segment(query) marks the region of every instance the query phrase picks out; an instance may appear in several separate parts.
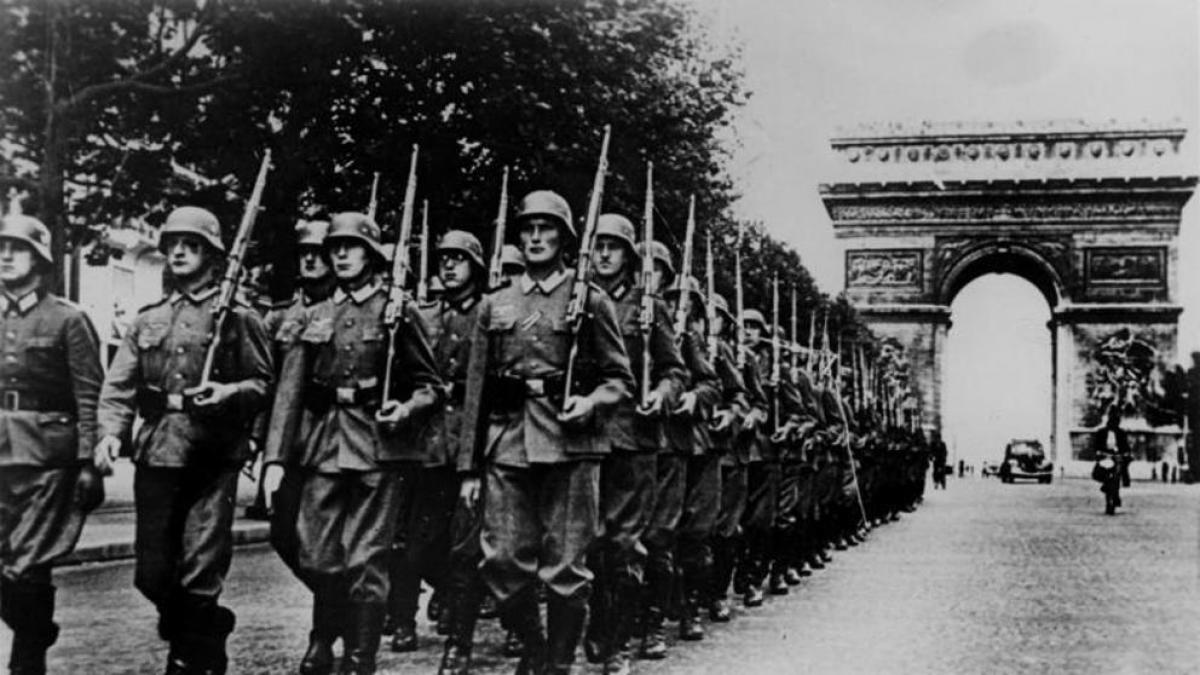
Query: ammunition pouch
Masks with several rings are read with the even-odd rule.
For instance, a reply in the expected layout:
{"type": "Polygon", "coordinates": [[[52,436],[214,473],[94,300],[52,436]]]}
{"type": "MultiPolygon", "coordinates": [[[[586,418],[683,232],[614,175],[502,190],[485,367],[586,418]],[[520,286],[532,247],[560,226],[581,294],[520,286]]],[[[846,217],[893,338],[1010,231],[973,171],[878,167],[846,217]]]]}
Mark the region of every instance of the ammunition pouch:
{"type": "Polygon", "coordinates": [[[181,393],[170,393],[156,387],[145,387],[138,389],[136,396],[136,402],[139,412],[144,419],[151,422],[155,422],[169,412],[192,412],[194,399],[181,393]]]}

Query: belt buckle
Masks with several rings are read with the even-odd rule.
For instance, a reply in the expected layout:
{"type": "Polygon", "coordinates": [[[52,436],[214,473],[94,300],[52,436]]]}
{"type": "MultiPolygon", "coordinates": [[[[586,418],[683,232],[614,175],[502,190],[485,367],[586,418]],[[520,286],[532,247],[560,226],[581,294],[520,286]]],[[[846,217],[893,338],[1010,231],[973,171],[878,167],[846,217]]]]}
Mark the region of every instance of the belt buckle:
{"type": "Polygon", "coordinates": [[[5,410],[14,411],[20,410],[20,392],[13,390],[7,390],[3,392],[3,396],[0,402],[5,410]]]}
{"type": "Polygon", "coordinates": [[[545,380],[542,378],[524,379],[526,392],[527,396],[532,397],[540,397],[545,395],[545,380]]]}
{"type": "Polygon", "coordinates": [[[341,405],[353,405],[355,401],[356,388],[352,387],[337,387],[335,390],[335,395],[337,403],[341,405]]]}
{"type": "Polygon", "coordinates": [[[169,411],[183,411],[185,403],[183,394],[179,393],[167,393],[165,396],[165,408],[169,411]]]}

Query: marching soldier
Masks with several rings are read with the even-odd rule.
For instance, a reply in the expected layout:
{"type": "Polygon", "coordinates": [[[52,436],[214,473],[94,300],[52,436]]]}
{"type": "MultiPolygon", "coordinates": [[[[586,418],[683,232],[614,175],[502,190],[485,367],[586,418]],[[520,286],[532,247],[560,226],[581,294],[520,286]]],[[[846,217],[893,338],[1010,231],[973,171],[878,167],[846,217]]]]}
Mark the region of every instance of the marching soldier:
{"type": "Polygon", "coordinates": [[[503,623],[518,634],[524,647],[517,673],[569,672],[583,628],[592,576],[585,559],[598,530],[600,460],[611,450],[604,434],[604,418],[633,390],[633,379],[612,303],[599,288],[571,284],[572,271],[564,265],[565,248],[577,238],[568,204],[557,193],[537,190],[523,198],[515,224],[527,267],[523,276],[485,297],[479,308],[467,385],[464,446],[478,452],[460,454],[460,469],[483,474],[483,579],[498,599],[503,623]],[[578,290],[584,290],[583,323],[577,336],[566,319],[568,308],[578,290]],[[540,579],[548,588],[548,639],[539,614],[535,589],[540,579]],[[572,381],[567,377],[573,352],[578,354],[572,381]]]}
{"type": "MultiPolygon", "coordinates": [[[[271,308],[263,320],[268,333],[273,339],[273,352],[276,369],[281,367],[288,340],[301,320],[305,310],[329,297],[335,288],[334,277],[323,244],[330,225],[325,221],[301,221],[296,225],[298,265],[298,287],[292,298],[271,308]]],[[[299,473],[286,473],[272,501],[271,520],[271,543],[284,562],[295,572],[299,544],[296,538],[296,519],[298,515],[299,473]]],[[[264,446],[267,429],[267,415],[264,411],[256,424],[255,438],[259,449],[264,446]]],[[[264,482],[260,477],[259,490],[264,512],[266,501],[264,482]]]]}
{"type": "Polygon", "coordinates": [[[168,673],[225,673],[226,667],[225,640],[234,627],[234,613],[218,603],[232,555],[232,525],[239,468],[248,457],[250,425],[267,399],[273,372],[269,339],[260,318],[251,308],[235,303],[223,334],[212,338],[219,272],[225,253],[216,216],[201,208],[186,206],[171,211],[162,229],[160,247],[167,258],[166,295],[138,314],[111,364],[101,392],[98,414],[101,439],[96,448],[96,461],[103,471],[116,458],[137,414],[144,421],[133,443],[135,505],[137,513],[135,586],[158,608],[160,636],[170,643],[168,673]],[[199,383],[210,339],[220,339],[210,383],[199,383]]]}
{"type": "Polygon", "coordinates": [[[13,213],[0,219],[0,282],[3,286],[0,320],[0,348],[5,356],[0,371],[4,384],[0,392],[0,617],[13,632],[9,664],[10,673],[45,674],[45,653],[56,641],[59,627],[54,623],[55,591],[50,570],[55,561],[75,549],[86,515],[103,501],[103,482],[92,461],[96,435],[96,406],[103,375],[97,333],[82,309],[49,293],[42,285],[52,272],[49,229],[32,217],[13,213]]]}
{"type": "MultiPolygon", "coordinates": [[[[800,583],[797,550],[802,540],[800,532],[803,508],[808,505],[811,487],[807,482],[806,461],[806,447],[819,422],[811,384],[805,374],[794,366],[782,369],[780,387],[781,400],[791,402],[790,430],[775,439],[779,449],[781,472],[779,502],[773,537],[773,557],[768,589],[773,595],[787,595],[790,586],[800,583]]],[[[777,339],[782,339],[782,332],[776,331],[777,339]]]]}
{"type": "Polygon", "coordinates": [[[301,673],[329,673],[333,665],[333,644],[339,635],[343,638],[342,673],[373,673],[388,600],[388,555],[394,540],[401,493],[414,477],[422,457],[414,427],[440,403],[442,386],[415,307],[406,302],[394,333],[380,323],[389,297],[377,278],[385,262],[379,228],[367,215],[343,212],[333,217],[324,244],[338,282],[333,295],[309,308],[280,336],[287,345],[264,453],[266,489],[270,495],[290,472],[298,483],[298,574],[314,593],[313,623],[309,646],[299,668],[301,673]],[[385,401],[383,387],[389,350],[395,350],[391,376],[400,395],[385,401]]]}
{"type": "Polygon", "coordinates": [[[587,645],[589,657],[604,664],[605,674],[629,673],[630,657],[628,650],[630,624],[639,612],[646,554],[642,540],[652,513],[655,491],[657,455],[663,443],[661,420],[667,401],[673,400],[687,374],[675,340],[666,303],[656,297],[651,298],[653,317],[648,337],[642,322],[642,309],[650,290],[636,284],[635,272],[641,262],[633,224],[622,215],[606,214],[599,217],[593,254],[593,267],[597,284],[608,293],[616,308],[618,323],[638,386],[637,395],[622,399],[606,430],[614,451],[602,462],[600,474],[600,503],[603,534],[594,547],[591,565],[597,579],[592,593],[587,645]],[[650,383],[640,381],[648,371],[650,383]],[[650,364],[642,363],[649,351],[650,364]]]}
{"type": "Polygon", "coordinates": [[[732,424],[733,419],[749,419],[751,415],[751,402],[757,382],[750,387],[737,367],[735,321],[724,297],[717,294],[714,298],[716,326],[713,330],[718,340],[717,358],[714,364],[723,384],[724,408],[718,411],[714,427],[714,443],[719,450],[721,500],[710,544],[713,557],[713,568],[710,587],[706,596],[709,618],[715,622],[728,622],[733,616],[726,596],[734,573],[741,529],[740,524],[746,507],[748,451],[743,424],[732,424]]]}
{"type": "Polygon", "coordinates": [[[406,544],[404,550],[393,553],[390,613],[396,626],[391,647],[395,651],[414,651],[417,647],[415,621],[421,580],[425,578],[446,603],[442,610],[450,631],[443,668],[448,674],[468,670],[475,622],[482,593],[476,569],[479,559],[477,502],[478,484],[474,479],[463,481],[457,470],[462,437],[463,401],[473,328],[486,274],[482,245],[474,235],[455,229],[444,234],[437,246],[437,276],[443,289],[439,298],[418,308],[443,377],[446,405],[428,426],[421,469],[404,496],[406,520],[398,528],[406,544]]]}
{"type": "MultiPolygon", "coordinates": [[[[683,354],[690,373],[690,386],[696,400],[692,404],[685,394],[679,406],[668,419],[666,428],[669,446],[683,458],[681,507],[677,528],[673,583],[680,620],[680,638],[690,641],[703,640],[704,632],[699,615],[701,603],[707,594],[712,575],[712,555],[710,541],[720,509],[720,459],[712,440],[709,426],[717,407],[724,401],[724,386],[706,352],[707,336],[705,298],[695,277],[685,276],[679,286],[668,293],[677,304],[683,302],[682,294],[689,293],[687,331],[681,341],[683,354]]],[[[722,416],[722,423],[728,425],[732,420],[722,416]]]]}

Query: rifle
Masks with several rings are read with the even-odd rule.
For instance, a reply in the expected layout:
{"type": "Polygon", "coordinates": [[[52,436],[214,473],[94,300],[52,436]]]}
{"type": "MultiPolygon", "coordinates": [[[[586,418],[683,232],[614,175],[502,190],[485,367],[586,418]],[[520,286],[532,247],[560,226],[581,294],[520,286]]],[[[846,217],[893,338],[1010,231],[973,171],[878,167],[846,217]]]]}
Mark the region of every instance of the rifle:
{"type": "Polygon", "coordinates": [[[653,204],[653,162],[647,162],[646,191],[644,214],[644,235],[642,255],[641,284],[643,290],[640,311],[640,330],[643,340],[642,377],[641,381],[642,387],[641,398],[644,407],[649,397],[651,373],[651,339],[655,317],[654,306],[654,298],[650,292],[653,281],[654,265],[652,254],[652,244],[654,237],[653,204]]]}
{"type": "Polygon", "coordinates": [[[779,321],[780,304],[778,274],[773,275],[772,285],[773,293],[772,307],[771,346],[772,352],[771,375],[772,401],[775,430],[778,431],[780,427],[780,408],[781,360],[781,340],[773,334],[779,321]]]}
{"type": "Polygon", "coordinates": [[[422,230],[420,240],[419,273],[417,285],[417,301],[424,304],[428,298],[429,248],[428,200],[424,200],[422,210],[422,230]]]}
{"type": "Polygon", "coordinates": [[[815,323],[816,311],[814,310],[810,315],[810,319],[807,361],[806,368],[810,381],[816,382],[817,371],[816,370],[815,341],[815,323]]]}
{"type": "Polygon", "coordinates": [[[745,331],[743,316],[745,310],[744,305],[744,294],[742,268],[742,257],[741,252],[744,234],[744,222],[738,221],[738,227],[737,242],[735,248],[735,294],[736,316],[736,331],[735,335],[737,364],[739,371],[744,371],[746,364],[745,331]]]}
{"type": "Polygon", "coordinates": [[[716,362],[718,347],[718,336],[716,330],[716,316],[714,265],[711,237],[711,232],[706,237],[706,294],[707,348],[710,361],[716,362]]]}
{"type": "Polygon", "coordinates": [[[246,205],[234,242],[228,256],[228,263],[220,284],[214,314],[212,337],[207,347],[204,361],[200,376],[200,386],[205,385],[209,383],[224,327],[232,311],[239,278],[244,266],[244,260],[251,236],[259,211],[268,173],[271,167],[271,152],[268,148],[264,154],[250,198],[246,205]]]}
{"type": "Polygon", "coordinates": [[[695,228],[695,198],[693,194],[690,199],[681,269],[675,281],[674,287],[679,293],[674,324],[676,338],[681,341],[686,334],[688,329],[687,323],[690,309],[690,293],[686,293],[686,278],[690,275],[692,266],[695,228]]]}
{"type": "Polygon", "coordinates": [[[573,284],[565,318],[572,336],[564,383],[563,400],[568,400],[573,387],[576,363],[579,349],[579,338],[582,328],[590,288],[589,284],[592,242],[599,217],[608,164],[608,154],[611,132],[611,126],[605,125],[599,160],[590,197],[582,236],[580,240],[580,250],[574,276],[573,284]]]}
{"type": "Polygon", "coordinates": [[[397,337],[403,312],[408,299],[405,283],[410,267],[409,254],[417,178],[417,167],[419,146],[415,143],[412,149],[409,174],[406,186],[399,236],[395,246],[393,257],[389,293],[384,312],[383,321],[388,331],[388,347],[386,356],[382,400],[386,401],[390,400],[393,364],[395,357],[397,337]]]}
{"type": "Polygon", "coordinates": [[[493,244],[493,252],[489,272],[488,288],[495,289],[501,285],[503,280],[502,255],[504,245],[508,205],[508,182],[509,168],[505,165],[502,175],[502,185],[493,244]]]}
{"type": "Polygon", "coordinates": [[[375,220],[377,211],[377,204],[378,186],[380,178],[380,172],[375,172],[373,178],[367,212],[367,216],[373,221],[375,220]]]}
{"type": "Polygon", "coordinates": [[[791,300],[790,335],[792,358],[792,362],[791,371],[794,380],[799,369],[799,349],[797,325],[797,293],[796,284],[792,281],[790,298],[791,300]]]}

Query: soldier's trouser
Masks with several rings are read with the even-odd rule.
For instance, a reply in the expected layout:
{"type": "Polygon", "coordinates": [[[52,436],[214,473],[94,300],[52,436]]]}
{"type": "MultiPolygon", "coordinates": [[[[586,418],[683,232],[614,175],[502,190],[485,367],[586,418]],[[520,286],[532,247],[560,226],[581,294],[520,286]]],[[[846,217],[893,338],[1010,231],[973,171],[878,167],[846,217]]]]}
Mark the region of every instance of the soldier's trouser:
{"type": "Polygon", "coordinates": [[[801,500],[802,466],[798,461],[790,459],[781,461],[778,497],[772,535],[771,563],[781,569],[789,563],[790,552],[794,544],[801,500]]]}
{"type": "Polygon", "coordinates": [[[721,465],[720,469],[721,477],[721,504],[712,539],[712,546],[714,562],[710,595],[711,599],[720,599],[725,597],[733,576],[741,534],[741,524],[747,501],[747,470],[745,465],[721,465]]]}
{"type": "Polygon", "coordinates": [[[26,466],[0,466],[0,576],[12,581],[50,584],[50,568],[53,562],[72,552],[79,538],[86,515],[74,504],[74,491],[80,468],[49,468],[26,466]]]}
{"type": "Polygon", "coordinates": [[[675,552],[678,540],[678,530],[683,511],[687,488],[686,478],[687,457],[672,453],[660,453],[657,457],[656,494],[650,524],[645,537],[645,542],[648,553],[646,582],[649,604],[660,609],[665,609],[669,604],[674,584],[675,568],[675,552]]]}
{"type": "Polygon", "coordinates": [[[689,583],[701,583],[707,587],[713,563],[710,539],[717,522],[721,507],[720,457],[714,453],[704,455],[687,457],[686,490],[683,512],[679,524],[678,558],[680,571],[689,583]]]}
{"type": "Polygon", "coordinates": [[[741,570],[752,584],[759,584],[765,575],[769,559],[772,528],[777,515],[778,486],[780,479],[781,468],[778,460],[763,460],[749,464],[747,477],[748,487],[748,495],[746,511],[743,522],[746,541],[744,564],[741,570]]]}
{"type": "Polygon", "coordinates": [[[184,595],[199,601],[205,599],[214,602],[219,598],[232,558],[232,530],[238,474],[238,467],[201,465],[184,468],[136,467],[134,479],[136,518],[136,555],[135,586],[162,611],[184,595]]]}
{"type": "Polygon", "coordinates": [[[484,557],[481,573],[484,581],[500,603],[505,603],[541,579],[554,595],[564,598],[588,593],[593,575],[586,565],[587,553],[599,530],[599,461],[589,459],[550,464],[534,464],[523,468],[489,463],[484,480],[484,510],[481,540],[484,557]]]}
{"type": "Polygon", "coordinates": [[[387,565],[391,545],[394,539],[403,476],[417,470],[414,465],[403,465],[373,472],[307,473],[301,492],[297,533],[300,546],[298,564],[302,574],[314,579],[334,575],[342,577],[349,602],[362,605],[386,605],[389,584],[387,565]]]}
{"type": "Polygon", "coordinates": [[[278,488],[272,497],[272,511],[270,521],[270,543],[286,566],[313,590],[312,586],[306,576],[301,574],[298,567],[299,543],[297,532],[297,521],[299,514],[300,495],[306,480],[305,470],[298,467],[287,466],[278,488]]]}
{"type": "Polygon", "coordinates": [[[421,580],[425,580],[436,589],[442,588],[449,565],[451,538],[450,526],[458,496],[460,481],[455,467],[421,467],[414,472],[411,480],[404,483],[401,497],[400,520],[397,526],[397,539],[403,541],[403,547],[393,547],[390,570],[391,589],[388,609],[394,618],[401,622],[412,622],[417,610],[421,580]]]}
{"type": "Polygon", "coordinates": [[[656,453],[619,451],[603,459],[600,470],[601,533],[594,543],[589,556],[589,564],[595,576],[589,603],[591,610],[588,626],[588,639],[604,657],[622,647],[628,634],[627,626],[635,617],[627,614],[627,608],[636,606],[640,600],[647,550],[643,542],[653,512],[657,461],[656,453]]]}

